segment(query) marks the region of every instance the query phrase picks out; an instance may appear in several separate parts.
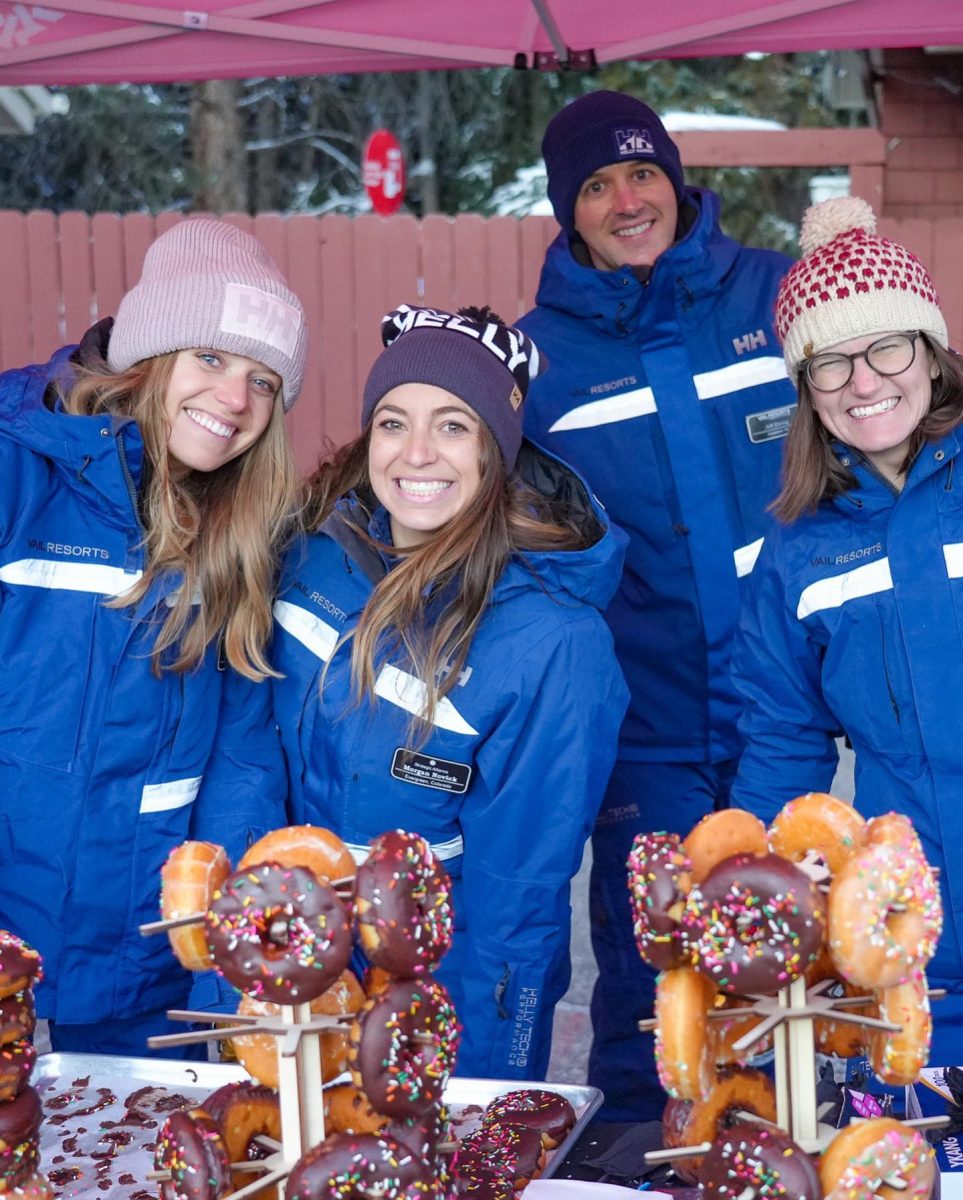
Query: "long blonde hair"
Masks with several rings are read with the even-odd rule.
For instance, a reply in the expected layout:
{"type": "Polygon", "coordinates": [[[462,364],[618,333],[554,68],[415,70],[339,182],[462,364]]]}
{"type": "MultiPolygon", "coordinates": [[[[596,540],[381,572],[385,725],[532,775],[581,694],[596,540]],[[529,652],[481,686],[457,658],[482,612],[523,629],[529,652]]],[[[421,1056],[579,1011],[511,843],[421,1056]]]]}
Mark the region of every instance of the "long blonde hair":
{"type": "Polygon", "coordinates": [[[217,643],[229,665],[252,681],[276,675],[265,654],[272,630],[272,597],[277,578],[278,556],[297,491],[297,477],[284,426],[282,404],[277,399],[267,428],[252,448],[212,472],[191,471],[178,480],[171,472],[164,401],[177,353],[170,353],[146,360],[120,373],[82,367],[64,399],[66,410],[77,415],[117,414],[132,417],[140,428],[145,450],[145,472],[138,500],[146,555],[145,570],[135,586],[110,603],[116,607],[136,606],[160,576],[177,573],[182,581],[162,621],[151,651],[154,670],[188,671],[200,665],[210,644],[217,643]]]}
{"type": "Polygon", "coordinates": [[[375,541],[368,532],[368,522],[377,506],[368,478],[369,425],[360,437],[332,454],[306,483],[304,518],[307,530],[318,530],[342,497],[352,493],[355,502],[345,518],[352,531],[368,544],[398,561],[374,587],[356,627],[344,637],[352,640],[351,666],[354,703],[373,697],[378,671],[390,655],[400,652],[427,687],[426,707],[413,724],[420,728],[423,742],[429,734],[438,702],[457,684],[475,633],[489,603],[496,582],[511,557],[534,551],[582,549],[596,540],[601,531],[597,523],[589,533],[574,507],[558,500],[550,501],[522,481],[517,472],[507,475],[494,438],[486,424],[480,423],[480,488],[470,504],[432,537],[406,551],[375,541]]]}

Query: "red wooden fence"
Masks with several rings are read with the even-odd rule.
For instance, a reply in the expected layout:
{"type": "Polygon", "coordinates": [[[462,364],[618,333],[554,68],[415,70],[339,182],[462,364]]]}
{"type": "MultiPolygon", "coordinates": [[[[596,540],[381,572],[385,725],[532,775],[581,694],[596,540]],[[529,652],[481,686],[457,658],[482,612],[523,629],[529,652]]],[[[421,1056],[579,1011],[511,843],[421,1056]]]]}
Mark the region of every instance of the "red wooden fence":
{"type": "MultiPolygon", "coordinates": [[[[357,432],[360,398],[367,370],[380,347],[379,330],[381,315],[401,302],[425,303],[449,309],[466,304],[487,304],[511,321],[532,306],[544,251],[558,229],[551,218],[428,217],[420,221],[410,217],[280,216],[230,217],[266,243],[307,309],[311,332],[306,384],[289,422],[300,467],[312,466],[325,435],[340,444],[357,432]]],[[[62,343],[77,340],[93,320],[115,312],[122,294],[139,279],[144,253],[154,237],[181,218],[174,213],[160,216],[33,212],[1,211],[0,216],[0,370],[43,360],[62,343]]],[[[909,246],[935,273],[954,344],[963,344],[963,218],[882,220],[880,230],[909,246]]]]}

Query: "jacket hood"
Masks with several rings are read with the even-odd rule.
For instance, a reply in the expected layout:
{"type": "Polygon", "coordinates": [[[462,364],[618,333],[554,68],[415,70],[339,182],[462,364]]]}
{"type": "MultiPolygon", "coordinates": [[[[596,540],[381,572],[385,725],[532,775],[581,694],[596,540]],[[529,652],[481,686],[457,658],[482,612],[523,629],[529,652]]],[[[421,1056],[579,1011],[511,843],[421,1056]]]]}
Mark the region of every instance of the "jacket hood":
{"type": "MultiPolygon", "coordinates": [[[[529,440],[524,439],[516,468],[523,480],[558,508],[560,518],[574,519],[589,544],[585,549],[518,552],[513,555],[496,583],[491,602],[500,603],[537,585],[560,602],[584,603],[603,612],[614,595],[619,585],[628,537],[610,521],[600,503],[573,468],[529,440]]],[[[387,512],[379,506],[367,521],[367,506],[357,494],[344,497],[323,524],[320,530],[335,541],[375,584],[390,568],[389,562],[358,533],[359,527],[366,527],[370,535],[381,542],[391,541],[387,512]]]]}
{"type": "Polygon", "coordinates": [[[131,418],[113,416],[81,417],[65,414],[58,399],[46,400],[48,388],[59,382],[65,391],[72,379],[71,359],[76,347],[68,346],[57,351],[47,363],[0,373],[0,425],[6,438],[51,461],[87,505],[93,504],[105,516],[126,526],[130,524],[132,493],[140,480],[143,460],[143,445],[137,425],[131,418]]]}
{"type": "Polygon", "coordinates": [[[720,204],[718,195],[706,189],[687,187],[684,201],[695,209],[695,216],[684,235],[659,257],[645,280],[641,282],[632,267],[626,266],[616,271],[604,271],[580,264],[573,255],[569,237],[563,230],[547,251],[536,299],[536,305],[558,310],[600,326],[610,336],[624,336],[639,321],[639,312],[652,296],[668,289],[682,288],[690,302],[717,291],[740,250],[739,244],[718,230],[720,204]]]}

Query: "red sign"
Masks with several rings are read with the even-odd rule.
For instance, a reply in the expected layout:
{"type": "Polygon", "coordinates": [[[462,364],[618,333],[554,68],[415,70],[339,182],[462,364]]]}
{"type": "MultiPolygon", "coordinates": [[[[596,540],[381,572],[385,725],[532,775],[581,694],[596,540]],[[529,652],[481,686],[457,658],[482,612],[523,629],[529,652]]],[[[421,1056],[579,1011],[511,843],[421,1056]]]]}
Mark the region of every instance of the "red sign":
{"type": "Polygon", "coordinates": [[[393,133],[383,129],[372,132],[363,151],[362,178],[375,212],[381,215],[389,215],[397,210],[403,202],[405,187],[405,170],[401,148],[393,133]]]}

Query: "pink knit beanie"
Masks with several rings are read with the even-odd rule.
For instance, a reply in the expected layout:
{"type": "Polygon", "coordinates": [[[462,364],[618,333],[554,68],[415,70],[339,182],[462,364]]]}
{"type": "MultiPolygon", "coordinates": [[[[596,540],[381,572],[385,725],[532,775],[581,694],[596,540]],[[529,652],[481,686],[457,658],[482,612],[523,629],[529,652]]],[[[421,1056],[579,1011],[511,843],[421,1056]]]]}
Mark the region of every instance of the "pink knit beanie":
{"type": "Polygon", "coordinates": [[[275,262],[257,239],[224,221],[190,217],[157,238],[147,251],[140,281],[122,299],[109,339],[108,365],[119,372],[147,358],[183,349],[206,348],[244,355],[276,371],[282,378],[282,401],[285,412],[292,407],[302,386],[306,353],[305,315],[299,299],[291,292],[275,262]]]}
{"type": "Polygon", "coordinates": [[[876,218],[868,202],[857,197],[836,197],[810,207],[803,216],[800,241],[803,256],[790,270],[780,286],[775,309],[776,327],[791,378],[806,359],[848,339],[880,333],[920,330],[942,346],[947,347],[947,330],[932,277],[919,260],[902,246],[876,233],[876,218]]]}

